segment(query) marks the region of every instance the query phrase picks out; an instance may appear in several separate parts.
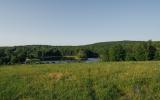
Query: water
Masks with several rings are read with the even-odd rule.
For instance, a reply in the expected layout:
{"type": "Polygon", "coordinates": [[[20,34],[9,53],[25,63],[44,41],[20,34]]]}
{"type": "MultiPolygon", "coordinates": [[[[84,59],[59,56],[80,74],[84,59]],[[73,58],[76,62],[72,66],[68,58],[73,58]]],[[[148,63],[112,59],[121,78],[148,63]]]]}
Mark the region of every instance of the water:
{"type": "Polygon", "coordinates": [[[43,63],[48,64],[55,64],[53,63],[58,64],[67,63],[80,62],[90,63],[93,62],[98,62],[99,60],[99,58],[89,58],[86,60],[66,60],[52,61],[42,61],[43,63]]]}
{"type": "Polygon", "coordinates": [[[98,62],[99,60],[99,58],[89,58],[84,62],[88,63],[93,62],[98,62]]]}

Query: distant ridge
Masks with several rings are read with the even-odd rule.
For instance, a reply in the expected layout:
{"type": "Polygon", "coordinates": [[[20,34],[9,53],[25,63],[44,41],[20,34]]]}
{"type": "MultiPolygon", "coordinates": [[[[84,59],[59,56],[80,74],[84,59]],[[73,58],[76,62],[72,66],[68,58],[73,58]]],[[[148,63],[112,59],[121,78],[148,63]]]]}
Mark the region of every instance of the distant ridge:
{"type": "MultiPolygon", "coordinates": [[[[103,46],[117,44],[125,45],[130,44],[140,43],[149,42],[147,41],[138,41],[128,40],[125,40],[121,41],[113,41],[103,42],[91,43],[93,44],[79,45],[74,46],[72,45],[47,45],[39,44],[35,44],[31,45],[33,44],[29,45],[24,45],[10,46],[0,46],[0,48],[4,47],[3,48],[5,47],[6,48],[9,47],[7,48],[12,47],[28,47],[32,46],[37,47],[37,46],[52,47],[77,47],[81,46],[79,47],[88,46],[96,46],[94,45],[99,46],[103,46]]],[[[151,41],[154,43],[158,43],[159,45],[160,41],[151,41]]]]}

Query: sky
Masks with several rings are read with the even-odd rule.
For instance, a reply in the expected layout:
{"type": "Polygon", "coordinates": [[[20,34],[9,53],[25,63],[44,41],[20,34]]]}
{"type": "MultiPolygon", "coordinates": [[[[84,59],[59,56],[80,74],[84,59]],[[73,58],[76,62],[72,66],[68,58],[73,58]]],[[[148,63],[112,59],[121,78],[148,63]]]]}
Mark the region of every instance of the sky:
{"type": "Polygon", "coordinates": [[[160,40],[160,0],[0,0],[0,46],[30,45],[81,45],[90,44],[98,42],[114,41],[129,40],[153,40],[157,41],[160,40]]]}

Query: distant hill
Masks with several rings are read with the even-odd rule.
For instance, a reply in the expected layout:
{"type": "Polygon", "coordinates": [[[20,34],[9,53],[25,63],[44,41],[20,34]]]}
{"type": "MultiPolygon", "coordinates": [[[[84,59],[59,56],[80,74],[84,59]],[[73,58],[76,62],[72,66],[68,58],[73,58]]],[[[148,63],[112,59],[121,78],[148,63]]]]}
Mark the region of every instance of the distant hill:
{"type": "Polygon", "coordinates": [[[26,59],[30,59],[47,60],[60,60],[64,58],[67,59],[77,59],[77,57],[83,58],[87,58],[98,57],[105,58],[105,60],[110,61],[128,61],[132,60],[137,61],[142,60],[140,61],[149,60],[160,60],[160,41],[132,41],[126,40],[124,41],[102,42],[92,44],[76,46],[61,46],[41,45],[28,45],[22,46],[4,47],[0,47],[0,64],[7,64],[24,63],[26,59]],[[50,59],[45,59],[48,58],[50,59]]]}
{"type": "MultiPolygon", "coordinates": [[[[8,46],[0,47],[1,48],[5,48],[20,47],[47,47],[45,48],[54,47],[84,47],[91,46],[104,47],[104,46],[107,47],[105,46],[110,47],[111,46],[120,44],[121,45],[133,45],[141,43],[147,42],[149,41],[135,41],[126,40],[122,41],[115,41],[103,42],[99,42],[91,44],[84,45],[70,46],[60,46],[56,45],[58,46],[50,45],[31,45],[17,46],[10,46],[6,47],[8,46]]],[[[160,41],[152,41],[153,44],[157,46],[160,46],[160,41]]]]}

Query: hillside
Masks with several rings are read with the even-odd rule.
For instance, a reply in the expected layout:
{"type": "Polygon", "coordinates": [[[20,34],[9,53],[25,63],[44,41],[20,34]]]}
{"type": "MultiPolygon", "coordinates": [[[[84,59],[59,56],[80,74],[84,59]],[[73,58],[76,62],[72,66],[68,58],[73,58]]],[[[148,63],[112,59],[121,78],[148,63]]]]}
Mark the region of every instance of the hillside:
{"type": "Polygon", "coordinates": [[[34,59],[42,61],[45,60],[60,60],[71,59],[71,60],[75,59],[79,59],[96,58],[98,57],[105,61],[136,61],[155,60],[160,60],[160,42],[158,41],[115,41],[113,42],[104,42],[86,45],[80,46],[59,46],[39,45],[28,45],[24,46],[4,47],[0,47],[0,64],[10,64],[23,63],[27,60],[25,59],[34,59]]]}

